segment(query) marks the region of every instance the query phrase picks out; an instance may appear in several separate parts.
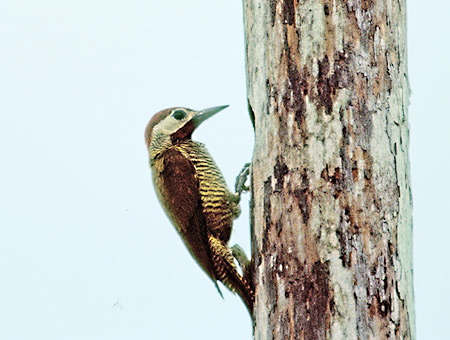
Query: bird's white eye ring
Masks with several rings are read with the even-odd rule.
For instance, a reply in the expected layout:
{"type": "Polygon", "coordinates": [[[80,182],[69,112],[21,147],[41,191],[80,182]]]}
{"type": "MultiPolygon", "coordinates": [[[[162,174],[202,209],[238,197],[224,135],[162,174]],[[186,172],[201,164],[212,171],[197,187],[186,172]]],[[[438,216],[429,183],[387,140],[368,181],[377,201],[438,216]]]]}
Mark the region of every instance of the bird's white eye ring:
{"type": "Polygon", "coordinates": [[[178,120],[181,120],[185,118],[186,116],[186,115],[185,111],[179,110],[177,110],[173,112],[173,117],[178,120]]]}

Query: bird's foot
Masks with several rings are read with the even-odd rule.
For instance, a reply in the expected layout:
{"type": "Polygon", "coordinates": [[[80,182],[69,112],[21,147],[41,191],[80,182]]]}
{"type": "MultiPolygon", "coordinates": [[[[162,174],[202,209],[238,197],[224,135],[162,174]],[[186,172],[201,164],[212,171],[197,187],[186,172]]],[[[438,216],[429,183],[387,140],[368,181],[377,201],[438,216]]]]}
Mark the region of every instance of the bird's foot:
{"type": "Polygon", "coordinates": [[[236,244],[231,247],[232,254],[235,259],[236,259],[243,273],[245,273],[250,263],[250,261],[247,256],[244,250],[237,244],[236,244]]]}
{"type": "Polygon", "coordinates": [[[246,163],[236,178],[235,186],[235,190],[236,194],[240,196],[242,192],[246,192],[250,191],[250,187],[245,185],[246,182],[250,173],[251,167],[251,163],[246,163]]]}

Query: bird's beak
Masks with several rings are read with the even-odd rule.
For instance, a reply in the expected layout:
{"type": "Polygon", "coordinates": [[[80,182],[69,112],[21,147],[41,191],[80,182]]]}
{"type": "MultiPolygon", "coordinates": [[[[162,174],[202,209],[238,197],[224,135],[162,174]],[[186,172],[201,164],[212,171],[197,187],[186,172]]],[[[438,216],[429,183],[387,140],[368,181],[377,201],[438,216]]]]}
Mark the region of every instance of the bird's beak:
{"type": "Polygon", "coordinates": [[[223,105],[225,106],[221,106],[213,107],[209,108],[195,112],[194,116],[192,117],[192,121],[194,124],[194,128],[197,128],[202,122],[211,117],[217,113],[228,107],[230,105],[223,105]]]}

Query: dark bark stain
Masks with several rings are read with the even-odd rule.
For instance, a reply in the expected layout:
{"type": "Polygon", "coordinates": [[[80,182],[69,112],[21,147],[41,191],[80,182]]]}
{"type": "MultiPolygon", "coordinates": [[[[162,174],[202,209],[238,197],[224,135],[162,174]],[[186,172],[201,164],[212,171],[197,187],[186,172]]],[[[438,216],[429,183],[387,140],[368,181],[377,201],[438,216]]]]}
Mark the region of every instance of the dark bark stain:
{"type": "Polygon", "coordinates": [[[304,116],[306,107],[305,106],[304,92],[308,93],[308,83],[305,77],[307,74],[303,73],[301,76],[294,59],[291,55],[291,51],[289,45],[284,51],[286,55],[285,59],[287,63],[287,88],[282,98],[283,105],[286,111],[295,113],[298,128],[302,128],[301,127],[302,116],[304,116]]]}
{"type": "Polygon", "coordinates": [[[276,110],[294,114],[297,127],[301,133],[302,138],[306,137],[305,127],[304,123],[306,106],[305,99],[309,92],[309,81],[310,73],[306,64],[301,71],[301,73],[296,62],[299,60],[299,53],[297,45],[291,46],[292,41],[298,42],[299,38],[299,32],[295,25],[295,20],[296,14],[294,1],[285,1],[283,4],[282,19],[284,23],[282,27],[283,31],[284,47],[281,58],[286,66],[286,83],[285,90],[280,94],[283,110],[276,110]]]}
{"type": "Polygon", "coordinates": [[[309,188],[309,181],[306,173],[305,171],[302,175],[302,179],[300,184],[299,187],[293,189],[294,198],[295,196],[298,201],[298,204],[302,215],[302,219],[305,226],[306,224],[307,226],[310,215],[310,200],[308,199],[309,191],[308,186],[309,188]]]}
{"type": "Polygon", "coordinates": [[[325,55],[322,60],[318,60],[317,92],[317,102],[318,108],[323,108],[325,113],[328,115],[332,115],[333,103],[338,90],[347,88],[351,85],[353,77],[349,69],[349,59],[346,50],[342,51],[336,51],[331,64],[328,55],[325,55]]]}
{"type": "Polygon", "coordinates": [[[329,5],[328,3],[324,3],[324,12],[325,16],[329,16],[330,12],[329,5]]]}
{"type": "Polygon", "coordinates": [[[372,205],[374,205],[378,211],[382,210],[382,207],[380,198],[376,192],[374,180],[372,172],[373,170],[373,161],[371,156],[368,151],[364,151],[363,154],[364,178],[364,190],[366,198],[366,206],[369,207],[372,205]]]}
{"type": "Polygon", "coordinates": [[[318,75],[317,86],[319,105],[323,107],[326,114],[331,115],[332,111],[333,100],[332,99],[332,95],[334,95],[334,90],[331,84],[329,76],[330,68],[328,57],[326,54],[323,59],[318,61],[318,75]]]}
{"type": "MultiPolygon", "coordinates": [[[[279,281],[285,282],[284,289],[285,287],[284,296],[277,296],[277,292],[273,290],[268,292],[271,299],[288,299],[290,303],[294,303],[294,310],[293,319],[288,311],[278,319],[272,319],[271,324],[286,325],[293,322],[296,326],[292,329],[288,327],[272,327],[272,329],[279,329],[282,333],[276,334],[276,338],[283,339],[293,339],[316,340],[326,339],[326,332],[329,326],[329,317],[334,307],[334,300],[329,283],[329,272],[328,263],[323,263],[320,261],[311,262],[307,260],[305,263],[301,263],[298,258],[289,253],[287,247],[282,247],[268,276],[270,281],[276,286],[279,281]]],[[[270,257],[265,260],[270,261],[270,257]]]]}
{"type": "Polygon", "coordinates": [[[340,245],[340,258],[345,268],[349,268],[351,265],[351,255],[353,250],[352,245],[352,235],[350,231],[350,227],[351,223],[350,218],[350,211],[348,207],[347,207],[341,211],[340,221],[338,227],[336,231],[336,235],[338,238],[340,245]]]}
{"type": "MultiPolygon", "coordinates": [[[[336,311],[336,305],[335,301],[334,296],[331,296],[329,303],[330,314],[333,315],[335,315],[336,311]]],[[[330,292],[333,292],[331,289],[330,292]]]]}
{"type": "Polygon", "coordinates": [[[271,202],[270,198],[272,191],[272,187],[271,183],[272,179],[270,176],[264,183],[264,205],[263,207],[265,219],[265,223],[262,241],[262,252],[265,253],[267,252],[267,248],[269,237],[269,232],[272,224],[271,209],[271,202]]]}
{"type": "Polygon", "coordinates": [[[296,100],[294,109],[295,115],[295,119],[298,129],[302,132],[302,136],[304,140],[306,136],[305,125],[305,113],[306,107],[305,100],[305,96],[307,96],[309,92],[308,80],[307,79],[309,76],[309,71],[306,65],[304,65],[303,69],[300,75],[300,82],[298,92],[295,96],[298,96],[296,100]]]}
{"type": "Polygon", "coordinates": [[[393,278],[388,271],[392,265],[390,262],[392,259],[385,255],[381,255],[378,262],[373,264],[371,269],[370,282],[368,289],[368,296],[372,297],[368,300],[369,306],[369,314],[371,318],[378,314],[382,318],[387,318],[391,311],[392,299],[390,292],[393,282],[390,282],[389,277],[393,278]]]}
{"type": "Polygon", "coordinates": [[[336,51],[334,57],[333,69],[333,73],[330,78],[331,86],[335,89],[340,89],[349,88],[353,82],[353,72],[349,68],[349,66],[352,61],[350,57],[349,47],[347,45],[343,51],[336,51]]]}
{"type": "Polygon", "coordinates": [[[375,3],[374,0],[362,0],[361,3],[361,9],[364,11],[366,11],[373,7],[375,3]]]}
{"type": "Polygon", "coordinates": [[[344,183],[342,179],[341,169],[337,167],[334,169],[334,173],[333,175],[330,179],[330,182],[333,186],[334,184],[334,198],[337,199],[345,189],[344,183]]]}
{"type": "Polygon", "coordinates": [[[275,222],[275,229],[277,233],[277,237],[279,238],[280,237],[283,230],[283,224],[280,220],[277,220],[276,224],[275,222]]]}
{"type": "Polygon", "coordinates": [[[299,277],[293,278],[292,284],[288,287],[293,290],[289,292],[293,297],[294,301],[300,301],[300,304],[294,310],[294,321],[297,326],[295,329],[294,339],[314,340],[321,339],[326,339],[326,332],[328,328],[330,310],[331,296],[329,282],[329,270],[327,264],[318,261],[309,266],[304,266],[302,271],[299,277]]]}
{"type": "Polygon", "coordinates": [[[270,0],[269,4],[270,14],[270,15],[272,26],[274,26],[276,17],[276,12],[277,0],[270,0]]]}
{"type": "Polygon", "coordinates": [[[249,100],[247,98],[248,110],[250,118],[253,128],[254,130],[255,128],[255,115],[249,100]]]}
{"type": "MultiPolygon", "coordinates": [[[[280,335],[282,340],[283,339],[289,339],[290,337],[290,333],[288,328],[286,327],[284,327],[280,330],[282,331],[280,335]]],[[[286,311],[281,317],[281,324],[285,324],[285,325],[289,324],[290,320],[290,316],[288,311],[286,311]]],[[[274,337],[274,339],[280,338],[280,337],[274,337]]]]}
{"type": "Polygon", "coordinates": [[[276,161],[276,163],[274,167],[274,177],[276,181],[275,186],[275,192],[281,192],[283,188],[284,182],[284,178],[289,172],[289,170],[284,161],[282,156],[277,156],[276,161]]]}
{"type": "Polygon", "coordinates": [[[284,115],[278,115],[278,132],[280,140],[280,144],[281,143],[285,145],[291,145],[293,141],[292,142],[292,137],[289,131],[288,125],[288,121],[284,115]]]}
{"type": "Polygon", "coordinates": [[[336,179],[337,189],[341,191],[345,190],[347,191],[352,190],[353,186],[353,180],[352,163],[348,153],[350,143],[351,143],[350,133],[347,122],[344,112],[341,112],[340,118],[342,125],[342,141],[340,146],[339,153],[341,161],[341,169],[336,169],[335,173],[339,176],[336,179]]]}
{"type": "Polygon", "coordinates": [[[326,165],[326,166],[322,171],[321,176],[325,181],[330,183],[333,190],[333,196],[336,200],[337,199],[341,196],[342,193],[345,189],[345,184],[342,178],[341,169],[342,168],[337,167],[333,170],[333,174],[330,175],[328,165],[326,165]]]}
{"type": "Polygon", "coordinates": [[[357,161],[353,161],[352,170],[353,181],[356,182],[359,180],[359,170],[358,168],[357,161]]]}
{"type": "Polygon", "coordinates": [[[289,25],[294,25],[295,23],[295,18],[296,14],[295,7],[295,1],[293,0],[290,0],[286,1],[282,1],[283,7],[281,12],[283,23],[289,25]]]}

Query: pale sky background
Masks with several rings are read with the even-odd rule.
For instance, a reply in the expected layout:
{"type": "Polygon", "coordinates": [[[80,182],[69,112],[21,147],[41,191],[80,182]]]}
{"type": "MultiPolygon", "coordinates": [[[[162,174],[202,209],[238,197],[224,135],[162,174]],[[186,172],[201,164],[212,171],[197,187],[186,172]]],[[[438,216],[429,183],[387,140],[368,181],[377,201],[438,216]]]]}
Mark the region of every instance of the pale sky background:
{"type": "MultiPolygon", "coordinates": [[[[225,300],[221,299],[214,286],[188,254],[160,207],[153,191],[143,136],[145,125],[154,112],[170,106],[185,106],[197,109],[226,104],[231,106],[203,125],[194,136],[196,140],[205,142],[231,186],[243,164],[252,158],[252,131],[246,109],[242,2],[226,0],[126,1],[87,0],[71,1],[53,0],[37,1],[1,0],[0,5],[0,340],[30,340],[251,339],[250,319],[240,300],[224,290],[225,300]]],[[[450,26],[448,17],[450,2],[443,0],[410,0],[408,4],[409,75],[412,91],[410,110],[410,149],[414,206],[414,260],[417,339],[449,339],[450,305],[450,269],[448,254],[450,240],[449,203],[450,187],[448,178],[450,137],[450,26]]],[[[244,200],[242,217],[236,221],[233,241],[249,249],[248,226],[248,202],[244,200]]]]}

